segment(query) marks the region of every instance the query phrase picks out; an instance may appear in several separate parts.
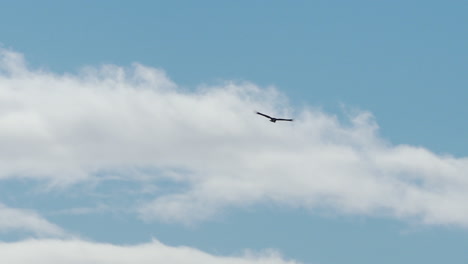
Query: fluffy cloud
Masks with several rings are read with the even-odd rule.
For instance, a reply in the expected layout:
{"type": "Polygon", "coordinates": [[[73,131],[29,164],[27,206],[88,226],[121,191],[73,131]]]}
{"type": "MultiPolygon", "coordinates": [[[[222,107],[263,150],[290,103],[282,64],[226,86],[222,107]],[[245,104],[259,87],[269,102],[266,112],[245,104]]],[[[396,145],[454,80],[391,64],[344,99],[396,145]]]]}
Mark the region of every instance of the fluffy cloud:
{"type": "Polygon", "coordinates": [[[313,109],[293,109],[274,88],[262,89],[251,83],[229,83],[187,91],[177,86],[160,70],[136,64],[129,69],[111,65],[85,69],[78,74],[57,75],[49,72],[28,69],[21,54],[4,50],[0,54],[0,164],[0,178],[20,177],[42,179],[51,183],[64,186],[78,182],[93,181],[103,172],[124,172],[126,180],[162,179],[184,187],[171,192],[154,192],[153,200],[141,203],[138,211],[143,219],[187,222],[200,221],[211,217],[224,208],[266,203],[311,209],[325,207],[343,213],[372,215],[382,214],[400,218],[416,218],[425,223],[468,226],[468,159],[435,154],[424,148],[407,145],[392,145],[378,135],[378,126],[369,112],[358,112],[350,118],[350,124],[342,124],[332,115],[313,109]],[[254,109],[287,117],[294,113],[295,122],[274,124],[254,114],[254,109]]]}
{"type": "Polygon", "coordinates": [[[63,237],[67,235],[67,233],[59,227],[49,222],[34,212],[29,210],[10,208],[0,203],[0,232],[6,232],[17,231],[31,233],[37,236],[58,237],[63,237]]]}
{"type": "Polygon", "coordinates": [[[60,263],[96,263],[103,264],[110,263],[114,264],[121,263],[166,263],[168,264],[197,263],[244,264],[260,264],[264,263],[285,264],[287,263],[292,264],[297,262],[284,260],[279,254],[273,251],[256,254],[246,254],[242,256],[216,256],[188,247],[173,247],[167,246],[157,241],[146,244],[131,246],[121,246],[117,245],[96,243],[79,240],[28,240],[14,243],[0,243],[0,261],[3,263],[18,264],[27,263],[47,263],[51,264],[60,263]]]}

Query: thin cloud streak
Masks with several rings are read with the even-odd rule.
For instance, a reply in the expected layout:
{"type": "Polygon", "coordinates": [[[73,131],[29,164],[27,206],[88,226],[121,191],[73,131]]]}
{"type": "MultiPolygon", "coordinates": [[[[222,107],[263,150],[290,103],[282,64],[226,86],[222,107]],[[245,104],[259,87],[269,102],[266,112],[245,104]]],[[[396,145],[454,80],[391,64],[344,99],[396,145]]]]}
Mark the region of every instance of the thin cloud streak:
{"type": "MultiPolygon", "coordinates": [[[[333,116],[318,110],[292,108],[278,91],[272,88],[262,88],[250,83],[228,83],[211,87],[201,87],[194,91],[185,91],[169,79],[163,71],[137,64],[127,68],[109,65],[98,68],[88,67],[78,74],[59,75],[48,72],[28,69],[20,53],[4,50],[0,54],[0,139],[0,179],[16,177],[40,179],[59,186],[94,180],[100,172],[139,169],[159,171],[144,177],[160,178],[186,187],[170,193],[155,193],[153,200],[140,203],[138,209],[140,217],[148,221],[159,220],[193,223],[214,217],[223,209],[269,203],[311,209],[324,207],[346,214],[383,215],[405,219],[415,218],[424,223],[468,226],[468,159],[436,154],[424,148],[407,145],[393,145],[379,136],[378,126],[370,112],[360,112],[350,118],[350,124],[342,124],[333,116]],[[254,110],[261,110],[276,116],[294,116],[295,122],[274,124],[254,114],[254,110]]],[[[134,175],[127,174],[128,180],[142,180],[134,175]]]]}
{"type": "Polygon", "coordinates": [[[56,225],[48,221],[39,215],[35,212],[31,210],[12,208],[6,206],[0,203],[0,232],[26,232],[39,237],[63,237],[70,236],[63,229],[56,225]]]}

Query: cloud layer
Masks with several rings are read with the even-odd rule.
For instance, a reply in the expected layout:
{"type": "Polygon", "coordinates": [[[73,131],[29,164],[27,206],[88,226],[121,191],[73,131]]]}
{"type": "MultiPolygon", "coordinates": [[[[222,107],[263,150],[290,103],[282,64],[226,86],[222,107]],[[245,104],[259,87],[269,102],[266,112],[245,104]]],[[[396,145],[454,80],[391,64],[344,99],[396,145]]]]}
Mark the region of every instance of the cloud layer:
{"type": "Polygon", "coordinates": [[[0,260],[4,263],[16,264],[29,263],[46,263],[50,264],[61,263],[97,263],[101,264],[136,263],[164,263],[171,264],[196,263],[245,264],[261,264],[265,263],[282,264],[292,264],[298,262],[284,260],[279,254],[274,251],[269,251],[262,253],[255,253],[245,254],[241,256],[216,256],[188,247],[173,247],[167,246],[157,241],[151,243],[132,246],[121,246],[109,244],[96,243],[79,240],[29,240],[13,243],[0,243],[0,260]]]}
{"type": "Polygon", "coordinates": [[[150,221],[154,219],[190,223],[204,220],[229,207],[241,207],[269,203],[292,207],[327,208],[343,214],[385,215],[406,219],[415,218],[424,223],[468,226],[468,159],[436,154],[424,148],[407,145],[392,145],[379,136],[378,127],[371,113],[359,112],[351,116],[348,124],[341,123],[336,117],[315,109],[294,109],[274,88],[262,88],[250,83],[227,83],[210,86],[202,86],[193,91],[183,89],[170,80],[163,71],[137,64],[129,68],[107,65],[97,68],[89,67],[76,74],[59,75],[45,71],[28,69],[22,55],[8,50],[1,50],[0,56],[0,178],[24,178],[39,179],[54,185],[65,186],[79,182],[97,181],[102,175],[113,173],[130,181],[162,179],[180,187],[171,192],[154,191],[153,199],[138,203],[138,212],[142,218],[150,221]],[[294,113],[295,122],[274,124],[254,114],[255,109],[289,118],[294,113]]]}

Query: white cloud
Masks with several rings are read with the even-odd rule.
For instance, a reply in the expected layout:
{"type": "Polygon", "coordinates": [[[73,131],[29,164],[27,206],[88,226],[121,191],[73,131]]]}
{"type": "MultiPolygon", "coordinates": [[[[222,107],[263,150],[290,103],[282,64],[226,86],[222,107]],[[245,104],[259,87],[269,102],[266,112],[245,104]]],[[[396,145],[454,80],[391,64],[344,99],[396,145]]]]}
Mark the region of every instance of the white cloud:
{"type": "Polygon", "coordinates": [[[45,219],[40,216],[36,213],[30,210],[10,208],[0,203],[0,232],[7,232],[16,231],[32,233],[37,236],[45,237],[63,237],[67,235],[65,231],[58,226],[49,222],[45,219]]]}
{"type": "Polygon", "coordinates": [[[91,242],[79,240],[28,240],[12,243],[0,243],[0,261],[3,263],[15,264],[30,263],[46,263],[50,264],[61,263],[66,263],[70,264],[75,263],[94,263],[103,264],[110,263],[114,264],[121,263],[164,263],[171,264],[194,263],[247,264],[251,264],[274,263],[278,264],[287,263],[291,264],[299,262],[284,260],[276,251],[267,251],[262,253],[252,254],[245,254],[241,256],[216,256],[188,247],[173,247],[165,245],[157,241],[145,244],[130,246],[124,246],[91,242]]]}
{"type": "Polygon", "coordinates": [[[370,113],[361,112],[352,117],[349,125],[342,124],[335,117],[318,110],[306,110],[292,109],[275,89],[262,89],[250,83],[228,83],[213,87],[202,87],[195,91],[184,91],[166,77],[162,71],[136,64],[129,69],[110,65],[99,68],[88,68],[79,74],[56,75],[51,73],[27,69],[21,55],[3,50],[0,61],[0,125],[0,178],[19,177],[40,178],[56,184],[71,184],[75,182],[94,180],[99,171],[131,170],[135,168],[156,169],[161,173],[150,177],[164,177],[187,187],[170,194],[155,194],[154,200],[141,205],[139,212],[143,218],[149,220],[158,219],[190,223],[211,217],[224,208],[266,203],[308,208],[325,207],[344,213],[372,215],[385,214],[401,218],[416,218],[425,223],[468,225],[468,159],[435,154],[424,148],[407,145],[392,145],[378,136],[378,127],[370,113]],[[295,111],[296,122],[274,124],[259,116],[253,114],[254,109],[289,117],[295,111]]]}

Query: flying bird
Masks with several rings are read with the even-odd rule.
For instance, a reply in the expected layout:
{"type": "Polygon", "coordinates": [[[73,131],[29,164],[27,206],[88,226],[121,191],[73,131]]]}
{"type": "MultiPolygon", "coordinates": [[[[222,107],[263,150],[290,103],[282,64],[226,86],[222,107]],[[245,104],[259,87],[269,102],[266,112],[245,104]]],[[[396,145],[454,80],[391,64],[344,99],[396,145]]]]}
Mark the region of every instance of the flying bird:
{"type": "Polygon", "coordinates": [[[272,117],[268,115],[258,112],[256,112],[256,114],[266,117],[270,119],[270,122],[276,123],[274,122],[278,121],[293,121],[293,119],[289,119],[279,118],[272,117]]]}

